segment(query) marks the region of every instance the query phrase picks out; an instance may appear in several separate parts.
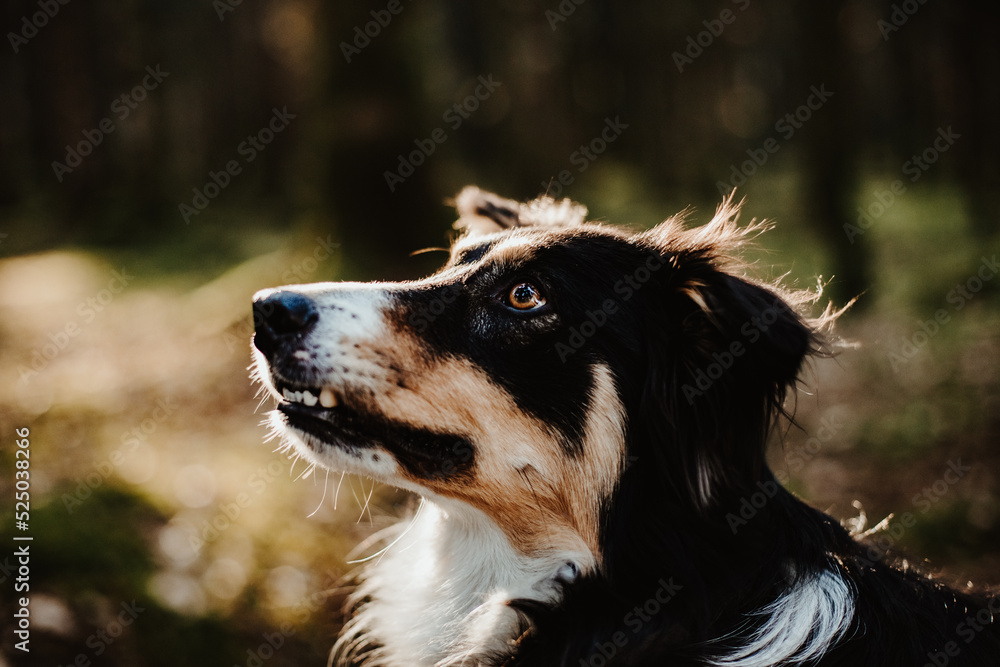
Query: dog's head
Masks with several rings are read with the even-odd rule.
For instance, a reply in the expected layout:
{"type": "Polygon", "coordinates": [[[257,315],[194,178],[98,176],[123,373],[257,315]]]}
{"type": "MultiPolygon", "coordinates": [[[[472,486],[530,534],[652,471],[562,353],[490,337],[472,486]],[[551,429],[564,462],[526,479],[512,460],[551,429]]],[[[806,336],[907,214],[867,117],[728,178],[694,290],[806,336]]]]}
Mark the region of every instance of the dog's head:
{"type": "Polygon", "coordinates": [[[291,286],[259,292],[254,298],[256,376],[280,401],[272,421],[304,457],[320,466],[362,474],[428,496],[467,504],[492,517],[519,550],[558,548],[589,553],[600,564],[614,497],[628,485],[647,489],[627,492],[660,499],[673,511],[695,515],[726,505],[769,475],[764,462],[764,436],[804,358],[816,345],[814,326],[797,313],[798,296],[745,278],[732,252],[755,230],[736,227],[737,207],[726,201],[708,226],[686,231],[677,217],[641,234],[587,222],[583,206],[544,198],[523,205],[469,187],[457,197],[460,235],[444,268],[426,279],[399,283],[331,283],[291,286]]]}

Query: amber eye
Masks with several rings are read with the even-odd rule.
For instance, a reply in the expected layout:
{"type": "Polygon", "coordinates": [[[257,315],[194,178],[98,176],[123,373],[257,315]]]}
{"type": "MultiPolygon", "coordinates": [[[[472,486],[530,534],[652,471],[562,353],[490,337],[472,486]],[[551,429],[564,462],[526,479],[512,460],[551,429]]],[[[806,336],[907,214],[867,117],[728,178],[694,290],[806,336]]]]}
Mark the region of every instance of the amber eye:
{"type": "Polygon", "coordinates": [[[538,308],[544,305],[546,301],[540,290],[530,283],[519,283],[512,288],[508,295],[507,300],[508,304],[512,307],[519,310],[529,310],[538,308]]]}

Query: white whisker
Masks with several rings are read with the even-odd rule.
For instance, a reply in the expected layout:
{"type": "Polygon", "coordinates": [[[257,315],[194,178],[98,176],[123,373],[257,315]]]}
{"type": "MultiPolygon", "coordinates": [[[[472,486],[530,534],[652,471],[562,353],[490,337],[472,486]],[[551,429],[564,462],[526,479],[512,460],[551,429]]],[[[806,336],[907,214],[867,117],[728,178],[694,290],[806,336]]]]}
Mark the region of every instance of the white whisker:
{"type": "MultiPolygon", "coordinates": [[[[289,477],[292,478],[294,474],[294,468],[297,463],[301,457],[301,454],[296,450],[294,453],[294,458],[290,467],[289,472],[289,477]]],[[[293,478],[296,479],[298,478],[293,478]]]]}
{"type": "Polygon", "coordinates": [[[378,551],[370,555],[360,559],[347,561],[347,563],[352,565],[364,563],[374,558],[378,557],[380,562],[382,557],[412,529],[424,505],[424,500],[421,498],[414,515],[404,530],[390,543],[378,551]]]}
{"type": "Polygon", "coordinates": [[[345,476],[347,471],[342,471],[341,476],[336,488],[334,497],[333,506],[334,510],[338,509],[337,508],[340,490],[345,476]]]}
{"type": "Polygon", "coordinates": [[[349,483],[352,496],[357,504],[360,506],[362,504],[354,484],[355,480],[353,476],[349,479],[349,483]]]}
{"type": "Polygon", "coordinates": [[[324,484],[323,494],[319,502],[314,510],[307,516],[311,517],[317,513],[322,506],[326,496],[328,486],[329,476],[330,471],[327,468],[326,472],[324,484]]]}
{"type": "Polygon", "coordinates": [[[305,469],[299,476],[295,478],[295,481],[308,477],[316,467],[315,463],[310,463],[305,469]]]}
{"type": "MultiPolygon", "coordinates": [[[[359,524],[364,517],[364,516],[367,511],[369,518],[369,523],[372,524],[374,523],[369,506],[372,496],[374,493],[376,484],[373,479],[371,489],[367,495],[359,517],[356,523],[359,524]]],[[[362,493],[364,496],[363,479],[362,481],[362,493]]]]}

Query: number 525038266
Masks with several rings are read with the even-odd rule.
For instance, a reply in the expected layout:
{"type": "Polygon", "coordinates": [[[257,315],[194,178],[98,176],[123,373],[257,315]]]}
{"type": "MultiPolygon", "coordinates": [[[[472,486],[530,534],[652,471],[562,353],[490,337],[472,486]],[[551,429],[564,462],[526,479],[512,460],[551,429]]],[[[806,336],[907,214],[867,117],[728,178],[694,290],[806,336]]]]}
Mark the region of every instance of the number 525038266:
{"type": "Polygon", "coordinates": [[[25,427],[16,429],[17,437],[15,455],[16,460],[15,483],[16,494],[15,521],[28,521],[29,503],[30,475],[29,471],[30,465],[30,450],[29,429],[25,427]]]}

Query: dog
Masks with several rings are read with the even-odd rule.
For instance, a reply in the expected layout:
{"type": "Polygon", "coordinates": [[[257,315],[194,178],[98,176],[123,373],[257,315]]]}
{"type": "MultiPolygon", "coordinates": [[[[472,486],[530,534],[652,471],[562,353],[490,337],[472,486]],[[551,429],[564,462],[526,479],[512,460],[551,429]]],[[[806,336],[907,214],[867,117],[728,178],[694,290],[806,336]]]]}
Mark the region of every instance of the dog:
{"type": "Polygon", "coordinates": [[[385,666],[477,665],[595,667],[610,665],[788,666],[1000,665],[1000,598],[984,591],[952,590],[887,554],[782,488],[765,461],[765,444],[807,357],[832,353],[834,308],[808,316],[819,295],[749,278],[739,253],[764,227],[737,225],[739,207],[730,196],[703,227],[687,228],[683,213],[641,233],[587,221],[583,205],[544,197],[522,204],[469,186],[456,197],[459,235],[443,268],[426,279],[394,283],[325,283],[266,290],[254,295],[254,374],[279,403],[269,420],[287,446],[316,466],[358,474],[413,492],[422,499],[412,519],[396,527],[391,544],[367,570],[351,602],[353,613],[333,648],[330,664],[385,666]],[[752,500],[752,518],[739,509],[752,500]]]}

